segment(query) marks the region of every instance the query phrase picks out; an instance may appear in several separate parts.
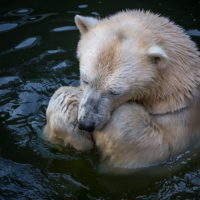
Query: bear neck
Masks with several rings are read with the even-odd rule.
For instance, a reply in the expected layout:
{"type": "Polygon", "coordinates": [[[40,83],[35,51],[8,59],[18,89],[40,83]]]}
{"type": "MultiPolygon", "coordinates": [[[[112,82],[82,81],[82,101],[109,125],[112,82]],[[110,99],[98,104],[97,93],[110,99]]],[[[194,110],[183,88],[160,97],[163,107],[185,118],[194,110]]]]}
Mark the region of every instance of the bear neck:
{"type": "Polygon", "coordinates": [[[146,100],[141,101],[141,103],[145,108],[148,113],[155,115],[160,115],[169,113],[173,113],[179,111],[180,111],[185,108],[187,108],[190,104],[192,99],[190,99],[185,97],[183,98],[179,98],[181,99],[175,98],[161,99],[157,99],[150,101],[152,102],[144,101],[146,100]]]}
{"type": "Polygon", "coordinates": [[[195,99],[199,99],[200,87],[199,89],[200,81],[200,68],[199,63],[193,66],[188,67],[189,65],[186,67],[181,66],[180,68],[176,67],[176,71],[172,68],[166,73],[158,78],[155,85],[149,92],[146,96],[139,100],[139,101],[145,108],[150,114],[161,114],[172,113],[183,109],[190,106],[195,99]]]}

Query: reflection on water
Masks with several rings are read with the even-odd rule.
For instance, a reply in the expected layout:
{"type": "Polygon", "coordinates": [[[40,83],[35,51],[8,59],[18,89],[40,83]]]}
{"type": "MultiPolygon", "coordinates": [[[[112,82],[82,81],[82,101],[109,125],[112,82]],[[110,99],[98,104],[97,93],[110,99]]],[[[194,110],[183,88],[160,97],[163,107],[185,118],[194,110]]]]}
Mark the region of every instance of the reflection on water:
{"type": "Polygon", "coordinates": [[[7,12],[7,15],[10,16],[21,16],[29,14],[34,11],[32,10],[34,9],[26,8],[20,8],[18,9],[17,9],[7,12]]]}
{"type": "Polygon", "coordinates": [[[20,9],[15,12],[21,14],[24,13],[28,13],[30,11],[27,9],[20,9]]]}
{"type": "Polygon", "coordinates": [[[33,38],[29,38],[22,42],[20,44],[15,47],[15,49],[18,49],[28,47],[32,45],[36,42],[37,38],[38,37],[31,37],[33,38]]]}
{"type": "MultiPolygon", "coordinates": [[[[103,166],[99,166],[99,155],[97,149],[82,153],[70,148],[49,144],[41,138],[41,130],[46,122],[46,109],[50,98],[58,87],[66,85],[79,86],[79,66],[76,56],[76,50],[79,34],[73,20],[76,13],[87,16],[96,15],[102,16],[112,14],[120,9],[133,8],[139,8],[150,9],[161,13],[179,23],[184,18],[182,26],[188,30],[187,34],[192,36],[200,46],[199,33],[200,27],[191,16],[191,12],[199,22],[199,2],[189,11],[182,9],[181,13],[177,12],[182,4],[178,4],[166,1],[153,1],[150,5],[148,1],[118,1],[113,2],[101,1],[82,2],[54,1],[50,0],[45,7],[40,1],[31,2],[36,6],[21,5],[13,7],[8,11],[0,13],[1,20],[0,27],[1,38],[0,53],[0,199],[103,199],[200,199],[200,192],[200,147],[198,146],[169,162],[143,169],[130,170],[118,169],[113,169],[109,172],[105,173],[103,166]],[[114,175],[115,170],[119,173],[122,175],[114,175]]],[[[108,165],[105,170],[109,171],[108,165]]]]}
{"type": "Polygon", "coordinates": [[[54,70],[58,68],[67,67],[71,65],[68,65],[66,61],[65,61],[63,62],[62,62],[57,65],[53,67],[54,70]]]}
{"type": "Polygon", "coordinates": [[[196,36],[200,37],[200,31],[199,31],[196,29],[192,30],[190,30],[186,31],[187,34],[192,36],[196,36]]]}
{"type": "Polygon", "coordinates": [[[98,15],[100,14],[96,12],[91,12],[91,14],[99,16],[98,15]]]}
{"type": "Polygon", "coordinates": [[[8,84],[8,83],[17,79],[20,79],[16,76],[12,76],[10,77],[1,77],[0,80],[0,86],[5,85],[3,84],[8,84]]]}
{"type": "Polygon", "coordinates": [[[35,17],[30,17],[29,19],[31,20],[35,20],[37,18],[35,17]]]}
{"type": "Polygon", "coordinates": [[[57,49],[59,50],[48,50],[47,52],[50,54],[54,54],[62,52],[67,52],[61,49],[57,49]]]}
{"type": "Polygon", "coordinates": [[[82,13],[79,11],[67,11],[67,13],[82,13]]]}
{"type": "Polygon", "coordinates": [[[33,37],[26,39],[19,44],[17,46],[10,49],[3,51],[5,52],[0,53],[0,56],[2,56],[6,54],[11,53],[15,51],[27,48],[30,48],[37,45],[40,45],[41,41],[41,37],[39,36],[35,37],[33,37]]]}
{"type": "Polygon", "coordinates": [[[27,23],[30,22],[38,22],[45,19],[46,18],[53,15],[56,15],[58,13],[51,13],[47,14],[42,14],[38,15],[30,16],[23,17],[23,21],[27,23]]]}
{"type": "Polygon", "coordinates": [[[11,90],[3,89],[5,90],[0,90],[0,95],[3,95],[7,93],[11,92],[11,90]]]}
{"type": "Polygon", "coordinates": [[[74,30],[78,30],[76,26],[64,26],[66,27],[62,27],[56,28],[50,31],[52,32],[56,32],[67,31],[74,30]]]}
{"type": "Polygon", "coordinates": [[[80,5],[77,7],[82,8],[87,8],[89,6],[87,5],[80,5]]]}
{"type": "Polygon", "coordinates": [[[40,14],[40,15],[29,16],[29,14],[33,12],[33,9],[28,9],[24,8],[22,9],[18,9],[10,11],[3,15],[6,19],[6,17],[15,16],[21,16],[21,19],[17,19],[13,21],[15,22],[5,23],[1,23],[0,26],[0,32],[3,32],[8,31],[17,27],[19,27],[28,23],[38,22],[45,19],[46,18],[53,15],[54,15],[58,14],[56,13],[40,14]]]}
{"type": "Polygon", "coordinates": [[[17,26],[19,25],[16,23],[6,23],[4,24],[0,24],[0,32],[7,31],[12,29],[16,27],[17,26]]]}

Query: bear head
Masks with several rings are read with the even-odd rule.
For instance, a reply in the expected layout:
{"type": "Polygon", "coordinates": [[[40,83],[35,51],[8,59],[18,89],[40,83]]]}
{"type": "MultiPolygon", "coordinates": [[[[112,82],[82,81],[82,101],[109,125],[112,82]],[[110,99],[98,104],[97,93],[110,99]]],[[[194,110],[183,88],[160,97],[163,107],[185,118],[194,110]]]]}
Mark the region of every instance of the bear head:
{"type": "Polygon", "coordinates": [[[196,77],[199,72],[193,69],[190,72],[190,67],[196,66],[199,61],[197,52],[194,43],[190,41],[181,28],[175,25],[167,19],[147,12],[132,11],[122,12],[108,18],[101,20],[91,17],[75,16],[75,22],[81,34],[81,38],[78,45],[77,56],[80,62],[80,77],[83,94],[80,103],[78,115],[79,128],[91,132],[101,129],[109,120],[113,110],[125,102],[133,100],[143,105],[149,113],[158,114],[163,114],[169,112],[173,112],[186,106],[195,93],[194,89],[199,81],[196,77]],[[192,58],[194,61],[187,61],[192,58]]]}

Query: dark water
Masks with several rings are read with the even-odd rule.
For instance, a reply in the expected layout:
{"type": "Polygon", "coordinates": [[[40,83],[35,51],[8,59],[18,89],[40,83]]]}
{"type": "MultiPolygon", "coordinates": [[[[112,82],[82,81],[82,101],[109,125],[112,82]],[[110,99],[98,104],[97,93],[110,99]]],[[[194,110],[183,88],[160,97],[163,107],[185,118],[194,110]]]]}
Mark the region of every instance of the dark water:
{"type": "Polygon", "coordinates": [[[53,145],[42,140],[41,130],[45,123],[45,112],[50,98],[55,90],[62,85],[79,85],[79,73],[78,62],[76,58],[76,46],[79,39],[79,34],[73,21],[75,14],[99,16],[103,17],[124,9],[139,9],[151,10],[168,17],[186,29],[200,48],[200,1],[178,1],[172,0],[168,1],[128,0],[111,0],[85,1],[77,0],[71,1],[67,0],[53,1],[36,0],[31,2],[27,1],[5,1],[0,3],[0,199],[129,199],[200,199],[200,152],[198,147],[170,162],[158,166],[136,171],[131,175],[124,176],[100,173],[99,164],[99,156],[96,150],[81,153],[69,148],[53,145]]]}

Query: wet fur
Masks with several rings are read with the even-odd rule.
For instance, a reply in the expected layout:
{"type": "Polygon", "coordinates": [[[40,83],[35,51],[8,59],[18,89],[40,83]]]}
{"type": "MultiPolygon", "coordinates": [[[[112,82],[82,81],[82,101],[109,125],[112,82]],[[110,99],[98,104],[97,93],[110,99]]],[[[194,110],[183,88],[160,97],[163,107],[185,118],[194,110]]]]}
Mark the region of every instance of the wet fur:
{"type": "Polygon", "coordinates": [[[43,130],[43,134],[45,139],[53,143],[65,144],[71,146],[80,151],[85,151],[93,148],[94,144],[91,133],[85,132],[87,131],[82,131],[78,129],[78,123],[77,119],[78,113],[79,100],[81,97],[82,92],[79,88],[67,87],[60,87],[54,94],[50,100],[46,113],[47,123],[43,130]]]}
{"type": "Polygon", "coordinates": [[[51,106],[57,101],[55,94],[52,98],[47,109],[47,121],[46,130],[48,138],[57,137],[61,138],[68,144],[79,150],[91,149],[94,146],[88,136],[80,133],[78,129],[71,130],[70,112],[64,113],[61,105],[65,102],[66,108],[71,101],[76,101],[76,109],[74,109],[73,121],[77,120],[77,115],[89,121],[93,119],[96,123],[96,130],[93,134],[94,141],[109,165],[126,168],[137,167],[143,167],[162,162],[183,153],[194,145],[199,140],[200,132],[200,90],[199,86],[200,82],[200,58],[195,44],[184,34],[184,30],[168,20],[168,18],[160,17],[149,12],[131,11],[119,13],[111,17],[100,20],[92,18],[76,17],[76,23],[81,33],[81,39],[78,46],[78,56],[80,60],[80,67],[81,79],[86,79],[88,83],[86,84],[81,80],[81,84],[80,88],[61,87],[63,88],[58,90],[62,93],[66,90],[68,94],[68,98],[60,95],[58,107],[51,106]],[[114,93],[119,93],[122,95],[114,96],[110,95],[110,87],[114,93]],[[73,142],[81,141],[78,149],[73,142]],[[73,138],[76,134],[76,139],[69,139],[66,137],[73,138]],[[70,98],[75,95],[76,99],[70,98]],[[61,132],[53,130],[63,130],[61,132]],[[87,143],[91,145],[87,147],[87,143]]]}
{"type": "Polygon", "coordinates": [[[181,111],[164,115],[154,116],[145,111],[144,107],[134,102],[128,102],[118,107],[112,114],[110,121],[102,129],[91,134],[85,131],[79,131],[77,120],[79,102],[82,95],[82,92],[79,87],[61,87],[55,92],[50,101],[47,110],[47,123],[43,132],[47,140],[54,142],[59,138],[66,145],[71,146],[80,151],[88,150],[93,148],[95,142],[101,153],[103,160],[106,160],[107,164],[118,167],[128,168],[135,167],[145,167],[154,164],[164,162],[164,161],[179,155],[191,147],[196,141],[198,133],[194,131],[199,129],[199,119],[195,116],[200,117],[199,112],[194,109],[197,105],[192,106],[191,109],[184,109],[181,111]],[[93,137],[94,142],[92,140],[93,137]]]}

